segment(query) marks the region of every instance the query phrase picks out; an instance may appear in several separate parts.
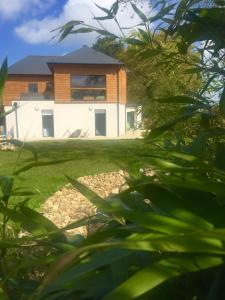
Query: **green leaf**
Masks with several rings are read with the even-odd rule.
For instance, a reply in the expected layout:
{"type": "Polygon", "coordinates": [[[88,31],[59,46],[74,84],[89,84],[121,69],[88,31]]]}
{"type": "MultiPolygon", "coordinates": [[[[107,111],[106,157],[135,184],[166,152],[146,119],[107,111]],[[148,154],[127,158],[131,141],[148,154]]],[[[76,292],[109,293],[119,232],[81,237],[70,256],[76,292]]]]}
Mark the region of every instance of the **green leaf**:
{"type": "Polygon", "coordinates": [[[71,32],[73,30],[74,26],[73,25],[69,27],[67,27],[65,28],[59,38],[59,42],[63,41],[71,32]]]}
{"type": "Polygon", "coordinates": [[[148,22],[148,18],[146,16],[135,4],[131,2],[131,5],[133,9],[143,22],[146,22],[144,23],[148,22]]]}
{"type": "Polygon", "coordinates": [[[204,192],[213,193],[214,193],[218,195],[225,196],[225,184],[211,180],[205,176],[193,173],[183,173],[182,176],[165,176],[162,174],[160,180],[161,178],[161,182],[167,185],[170,185],[184,188],[188,189],[192,189],[204,192]]]}
{"type": "Polygon", "coordinates": [[[214,161],[214,165],[220,170],[224,171],[225,173],[225,143],[217,143],[216,146],[216,152],[214,161]]]}
{"type": "Polygon", "coordinates": [[[213,225],[209,222],[201,217],[199,217],[197,213],[194,213],[188,204],[183,201],[182,197],[180,197],[178,193],[172,191],[164,187],[154,183],[141,183],[134,186],[134,189],[143,194],[144,198],[151,199],[151,204],[154,210],[160,213],[169,217],[173,216],[174,217],[179,220],[187,223],[200,229],[209,230],[213,229],[213,225]]]}
{"type": "Polygon", "coordinates": [[[173,103],[190,104],[196,104],[198,101],[191,97],[185,96],[171,96],[173,97],[159,98],[155,98],[154,100],[161,103],[173,103]]]}
{"type": "Polygon", "coordinates": [[[172,120],[165,124],[159,127],[155,128],[153,128],[150,132],[147,137],[151,139],[155,139],[156,138],[160,135],[167,131],[172,129],[177,123],[182,122],[189,119],[189,118],[193,117],[196,113],[191,111],[192,112],[187,112],[173,120],[172,120]]]}
{"type": "Polygon", "coordinates": [[[85,186],[77,181],[73,180],[71,177],[67,176],[66,177],[71,184],[76,189],[82,194],[92,203],[98,208],[103,211],[106,212],[112,212],[113,209],[112,208],[109,204],[108,202],[107,202],[102,198],[85,186]]]}
{"type": "Polygon", "coordinates": [[[150,163],[152,168],[160,171],[164,170],[168,172],[175,172],[184,173],[188,172],[190,173],[198,169],[197,167],[189,166],[185,167],[181,165],[176,164],[173,162],[167,159],[157,158],[150,158],[150,163]]]}
{"type": "Polygon", "coordinates": [[[109,36],[114,38],[118,38],[118,36],[114,35],[116,34],[110,33],[110,32],[106,30],[96,29],[95,31],[100,34],[105,36],[109,36]]]}
{"type": "Polygon", "coordinates": [[[168,5],[167,7],[163,8],[154,16],[149,18],[149,19],[151,22],[155,22],[155,21],[160,19],[166,15],[168,15],[171,11],[176,5],[176,3],[174,4],[168,5]]]}
{"type": "Polygon", "coordinates": [[[225,116],[225,87],[224,89],[221,96],[219,104],[219,108],[220,112],[224,118],[225,116]]]}
{"type": "Polygon", "coordinates": [[[5,176],[0,176],[0,184],[3,195],[3,200],[8,201],[8,199],[10,196],[12,192],[13,184],[13,178],[5,176]]]}
{"type": "MultiPolygon", "coordinates": [[[[62,242],[67,243],[67,240],[61,230],[59,230],[57,226],[49,220],[39,213],[25,206],[21,206],[20,209],[20,210],[25,217],[30,220],[31,224],[32,222],[34,225],[34,229],[36,228],[38,232],[42,233],[42,232],[46,231],[47,233],[54,232],[56,233],[51,237],[55,240],[59,242],[62,242]]],[[[28,224],[26,226],[30,227],[28,224]]]]}
{"type": "Polygon", "coordinates": [[[108,16],[98,17],[94,17],[95,20],[99,20],[100,21],[113,19],[115,17],[112,15],[106,15],[108,16]]]}
{"type": "Polygon", "coordinates": [[[104,7],[102,7],[95,3],[95,4],[97,7],[108,15],[112,14],[110,13],[112,12],[104,7]]]}
{"type": "MultiPolygon", "coordinates": [[[[72,281],[73,283],[75,279],[76,279],[88,273],[104,266],[105,265],[114,264],[117,260],[121,259],[125,259],[132,253],[130,250],[122,249],[108,249],[104,250],[104,248],[102,251],[92,254],[87,261],[82,262],[84,263],[79,264],[68,270],[67,270],[60,276],[50,285],[44,290],[43,294],[47,294],[56,288],[63,285],[64,284],[72,281]]],[[[48,280],[48,278],[49,274],[47,272],[46,276],[46,280],[48,280]]],[[[51,272],[54,270],[54,266],[51,272]]]]}
{"type": "Polygon", "coordinates": [[[85,27],[82,27],[76,30],[72,30],[71,33],[72,34],[85,33],[89,33],[95,31],[94,29],[85,27]]]}
{"type": "Polygon", "coordinates": [[[74,228],[78,228],[82,226],[85,226],[94,224],[98,224],[107,223],[111,220],[114,220],[108,217],[104,217],[103,215],[93,215],[95,216],[87,217],[85,218],[69,224],[65,227],[62,230],[62,231],[74,229],[74,228]]]}
{"type": "Polygon", "coordinates": [[[8,300],[8,296],[1,287],[0,290],[0,299],[4,300],[8,300]]]}
{"type": "Polygon", "coordinates": [[[126,219],[135,223],[136,225],[149,229],[162,233],[171,234],[186,232],[188,232],[196,229],[194,225],[181,221],[171,217],[167,217],[153,212],[139,212],[121,211],[122,216],[126,219]]]}
{"type": "Polygon", "coordinates": [[[0,72],[0,101],[1,99],[1,98],[3,91],[4,86],[7,79],[8,70],[8,66],[7,59],[6,57],[1,67],[0,72]]]}
{"type": "Polygon", "coordinates": [[[110,10],[114,16],[117,14],[119,7],[119,0],[117,0],[117,1],[113,3],[110,10]]]}
{"type": "Polygon", "coordinates": [[[225,134],[225,129],[221,128],[211,128],[211,129],[200,132],[199,133],[193,141],[190,149],[190,153],[199,157],[201,157],[206,153],[208,141],[209,138],[216,137],[224,136],[225,134]]]}
{"type": "Polygon", "coordinates": [[[196,156],[199,157],[204,157],[205,154],[207,149],[207,142],[208,136],[204,132],[200,132],[197,136],[193,141],[191,145],[190,152],[191,154],[196,156]]]}
{"type": "Polygon", "coordinates": [[[116,288],[110,293],[103,298],[103,300],[112,300],[119,299],[128,300],[136,298],[146,293],[157,286],[165,281],[180,275],[185,274],[189,272],[195,272],[217,266],[223,264],[223,259],[219,257],[203,256],[196,256],[192,258],[179,257],[162,260],[154,264],[149,266],[138,272],[126,281],[116,288]]]}
{"type": "Polygon", "coordinates": [[[132,38],[128,38],[124,39],[124,42],[130,45],[139,46],[143,46],[144,44],[144,42],[138,39],[132,38]]]}
{"type": "Polygon", "coordinates": [[[52,241],[59,242],[67,243],[67,240],[63,233],[56,226],[56,225],[42,215],[35,211],[29,208],[24,206],[19,206],[19,210],[15,210],[7,208],[1,206],[0,209],[9,219],[16,223],[20,224],[20,225],[24,230],[29,232],[33,234],[44,234],[49,237],[52,241]]]}
{"type": "Polygon", "coordinates": [[[66,29],[71,27],[75,27],[73,26],[84,24],[84,22],[82,21],[76,20],[72,20],[74,21],[70,21],[65,24],[62,26],[56,28],[50,31],[52,32],[60,30],[62,32],[66,29]]]}
{"type": "Polygon", "coordinates": [[[23,167],[22,167],[14,172],[14,175],[18,175],[21,174],[21,173],[36,167],[46,166],[53,165],[61,164],[62,163],[71,161],[74,159],[64,159],[60,160],[46,161],[48,162],[44,161],[45,162],[37,161],[36,161],[26,165],[23,167]]]}

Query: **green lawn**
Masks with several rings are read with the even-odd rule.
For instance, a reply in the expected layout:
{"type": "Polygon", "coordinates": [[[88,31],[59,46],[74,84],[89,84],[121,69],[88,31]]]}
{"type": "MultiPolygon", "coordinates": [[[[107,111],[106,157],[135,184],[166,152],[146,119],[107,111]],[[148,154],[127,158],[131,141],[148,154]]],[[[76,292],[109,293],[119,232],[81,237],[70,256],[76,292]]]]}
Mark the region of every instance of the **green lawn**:
{"type": "MultiPolygon", "coordinates": [[[[35,195],[29,199],[29,206],[35,208],[39,208],[44,201],[55,192],[67,183],[66,174],[74,178],[86,175],[91,175],[103,172],[108,172],[126,168],[127,166],[136,161],[140,153],[140,149],[143,149],[143,140],[118,140],[92,141],[71,140],[67,141],[48,141],[27,143],[37,152],[37,161],[35,162],[33,153],[24,148],[20,155],[19,149],[15,152],[0,152],[0,176],[4,175],[12,175],[16,172],[15,179],[15,188],[21,188],[35,192],[35,195]]],[[[21,201],[25,198],[13,198],[13,202],[21,201]]]]}

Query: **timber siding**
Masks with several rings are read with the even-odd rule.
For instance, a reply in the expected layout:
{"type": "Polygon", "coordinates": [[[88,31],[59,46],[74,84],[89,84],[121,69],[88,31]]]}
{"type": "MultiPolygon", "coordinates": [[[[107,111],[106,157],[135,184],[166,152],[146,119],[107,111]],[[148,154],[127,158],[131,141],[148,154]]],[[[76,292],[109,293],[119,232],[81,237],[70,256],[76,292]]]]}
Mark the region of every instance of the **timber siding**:
{"type": "MultiPolygon", "coordinates": [[[[46,86],[47,82],[51,82],[54,87],[54,95],[55,103],[75,103],[78,101],[71,101],[71,75],[106,75],[106,102],[111,103],[115,103],[118,101],[117,97],[118,87],[117,85],[119,81],[119,103],[126,104],[126,73],[125,68],[115,65],[102,66],[96,65],[83,65],[61,64],[55,64],[50,66],[54,75],[9,75],[4,91],[3,96],[3,102],[5,106],[10,106],[13,101],[20,101],[22,93],[28,93],[28,83],[38,83],[38,93],[44,93],[46,86]]],[[[87,101],[82,101],[83,104],[87,101]]],[[[103,102],[101,101],[94,101],[97,102],[103,102]]]]}
{"type": "Polygon", "coordinates": [[[120,97],[120,103],[126,104],[126,72],[123,67],[121,69],[117,66],[106,66],[78,65],[74,66],[74,65],[61,64],[52,66],[54,74],[55,99],[55,103],[66,103],[77,102],[71,100],[71,93],[70,89],[71,85],[71,75],[106,75],[106,94],[107,102],[113,103],[117,103],[117,77],[119,71],[120,97]]]}
{"type": "Polygon", "coordinates": [[[9,75],[4,89],[3,96],[3,102],[5,106],[10,106],[12,101],[17,101],[21,99],[21,94],[24,93],[28,93],[28,84],[31,83],[38,83],[38,92],[40,93],[44,93],[46,86],[47,82],[51,82],[53,85],[53,76],[43,75],[9,75]]]}

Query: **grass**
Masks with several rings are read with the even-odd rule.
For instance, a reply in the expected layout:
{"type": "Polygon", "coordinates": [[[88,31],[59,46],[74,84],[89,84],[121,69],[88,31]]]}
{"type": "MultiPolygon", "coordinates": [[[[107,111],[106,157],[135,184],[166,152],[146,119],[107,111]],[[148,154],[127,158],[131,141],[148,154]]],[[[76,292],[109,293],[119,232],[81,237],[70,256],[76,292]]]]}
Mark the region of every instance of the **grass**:
{"type": "Polygon", "coordinates": [[[38,209],[43,202],[50,196],[62,187],[67,183],[66,175],[76,178],[81,176],[97,174],[98,173],[115,171],[121,169],[126,169],[131,163],[135,162],[140,155],[140,150],[143,146],[143,140],[116,140],[94,141],[70,140],[72,141],[48,141],[27,143],[24,150],[13,152],[0,152],[0,176],[5,176],[7,175],[14,176],[15,188],[22,188],[34,192],[33,196],[27,199],[16,197],[12,199],[13,203],[21,201],[27,200],[30,207],[38,209]],[[28,148],[32,148],[33,152],[37,153],[37,161],[34,160],[34,156],[28,148]]]}

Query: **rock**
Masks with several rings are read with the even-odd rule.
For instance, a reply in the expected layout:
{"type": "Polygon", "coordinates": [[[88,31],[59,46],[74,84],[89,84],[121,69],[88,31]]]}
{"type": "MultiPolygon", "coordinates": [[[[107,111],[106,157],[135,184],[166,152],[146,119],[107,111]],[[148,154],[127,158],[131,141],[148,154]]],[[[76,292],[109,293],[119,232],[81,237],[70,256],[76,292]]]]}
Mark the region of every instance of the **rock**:
{"type": "Polygon", "coordinates": [[[119,194],[119,188],[114,188],[111,193],[114,194],[119,194]]]}
{"type": "Polygon", "coordinates": [[[122,185],[120,188],[120,192],[123,192],[127,190],[128,188],[129,190],[129,186],[126,184],[122,185]]]}
{"type": "MultiPolygon", "coordinates": [[[[65,187],[58,191],[45,202],[42,207],[42,211],[43,215],[47,217],[60,228],[62,228],[81,219],[95,215],[98,209],[86,198],[69,184],[68,183],[65,187]]],[[[78,181],[86,186],[101,197],[103,200],[108,198],[111,194],[118,194],[119,192],[129,188],[129,187],[126,183],[125,177],[129,175],[121,169],[119,172],[104,173],[91,176],[85,176],[78,179],[78,181]]],[[[66,231],[66,234],[71,235],[78,234],[82,235],[86,237],[89,233],[97,230],[101,226],[98,224],[94,225],[84,226],[66,231]]]]}

